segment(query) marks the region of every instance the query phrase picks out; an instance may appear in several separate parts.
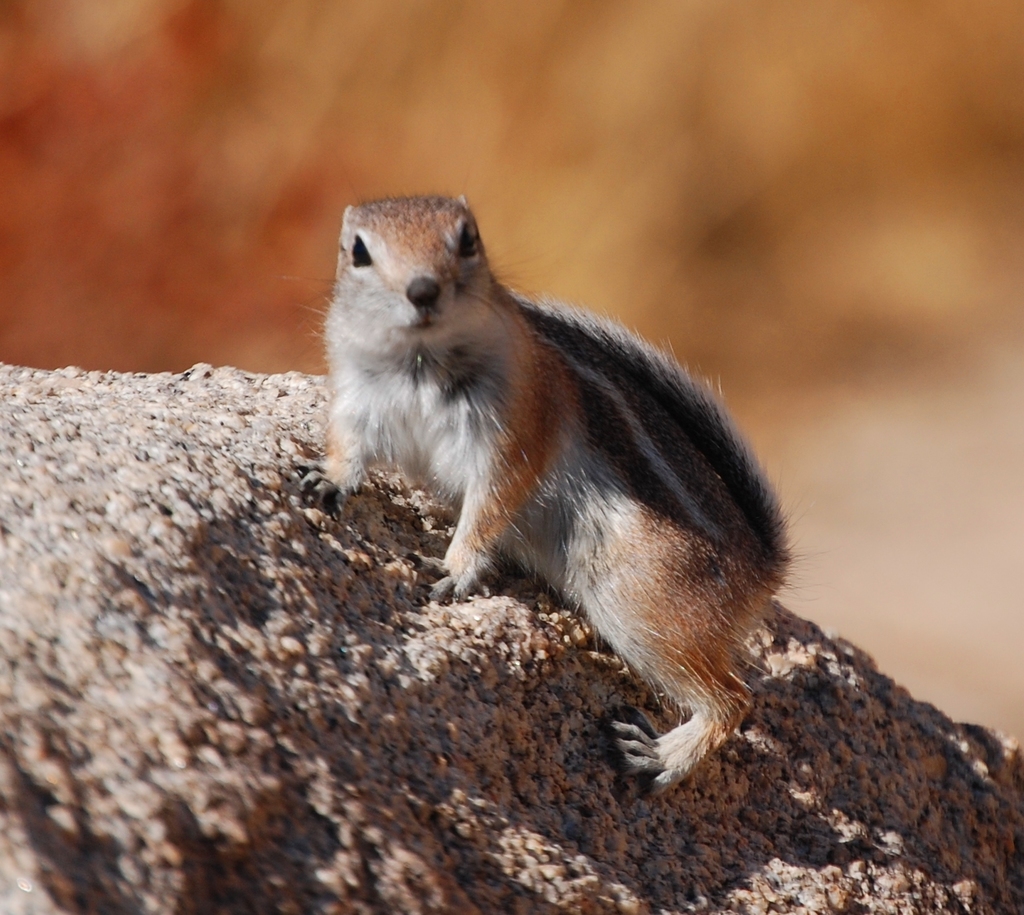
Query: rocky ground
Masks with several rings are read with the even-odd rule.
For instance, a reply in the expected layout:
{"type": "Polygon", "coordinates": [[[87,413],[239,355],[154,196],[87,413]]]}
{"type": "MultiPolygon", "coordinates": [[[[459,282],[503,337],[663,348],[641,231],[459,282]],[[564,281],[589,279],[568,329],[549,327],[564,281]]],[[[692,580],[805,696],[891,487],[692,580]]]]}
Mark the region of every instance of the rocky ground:
{"type": "Polygon", "coordinates": [[[0,910],[7,915],[54,913],[800,912],[1013,913],[1024,911],[1024,760],[1014,741],[976,726],[956,724],[879,673],[868,656],[780,608],[753,640],[755,707],[738,733],[682,787],[652,799],[615,777],[600,726],[609,709],[632,703],[667,727],[673,716],[544,591],[526,580],[504,579],[493,596],[447,607],[428,602],[432,557],[443,556],[448,524],[423,496],[385,477],[352,499],[338,520],[313,507],[298,486],[323,441],[322,379],[301,375],[262,376],[199,366],[181,375],[119,375],[0,367],[0,910]]]}

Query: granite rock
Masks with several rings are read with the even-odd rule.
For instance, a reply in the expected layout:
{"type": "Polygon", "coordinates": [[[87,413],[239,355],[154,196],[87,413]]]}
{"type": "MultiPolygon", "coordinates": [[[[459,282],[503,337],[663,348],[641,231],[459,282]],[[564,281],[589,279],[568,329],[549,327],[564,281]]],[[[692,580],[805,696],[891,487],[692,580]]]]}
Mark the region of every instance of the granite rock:
{"type": "Polygon", "coordinates": [[[659,726],[670,727],[674,715],[539,584],[509,575],[495,581],[492,595],[444,607],[428,600],[452,519],[396,477],[378,476],[332,518],[303,494],[299,480],[320,458],[325,400],[323,379],[297,374],[263,376],[200,365],[180,375],[121,375],[0,367],[0,913],[89,913],[800,912],[1013,913],[1024,911],[1024,760],[1013,738],[952,721],[881,674],[863,652],[779,608],[751,640],[754,707],[738,732],[681,787],[651,798],[614,774],[601,728],[604,715],[625,704],[643,708],[659,726]]]}

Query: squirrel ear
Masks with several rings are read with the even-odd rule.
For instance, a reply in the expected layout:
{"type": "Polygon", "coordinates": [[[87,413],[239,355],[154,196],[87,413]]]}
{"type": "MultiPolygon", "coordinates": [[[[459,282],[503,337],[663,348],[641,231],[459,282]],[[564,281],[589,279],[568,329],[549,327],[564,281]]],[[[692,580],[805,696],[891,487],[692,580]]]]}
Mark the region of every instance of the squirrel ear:
{"type": "Polygon", "coordinates": [[[461,194],[457,199],[463,206],[468,208],[468,204],[465,194],[461,194]]]}

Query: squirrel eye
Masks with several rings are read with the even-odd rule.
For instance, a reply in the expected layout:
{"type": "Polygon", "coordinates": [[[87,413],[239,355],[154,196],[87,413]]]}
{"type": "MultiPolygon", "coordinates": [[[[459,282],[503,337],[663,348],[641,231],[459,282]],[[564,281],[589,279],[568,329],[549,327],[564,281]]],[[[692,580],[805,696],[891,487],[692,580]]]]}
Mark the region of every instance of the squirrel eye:
{"type": "Polygon", "coordinates": [[[478,253],[477,236],[474,230],[466,223],[462,229],[459,240],[459,256],[465,258],[473,257],[478,253]]]}
{"type": "Polygon", "coordinates": [[[361,237],[357,235],[351,251],[353,267],[363,267],[371,265],[372,260],[368,251],[361,237]]]}

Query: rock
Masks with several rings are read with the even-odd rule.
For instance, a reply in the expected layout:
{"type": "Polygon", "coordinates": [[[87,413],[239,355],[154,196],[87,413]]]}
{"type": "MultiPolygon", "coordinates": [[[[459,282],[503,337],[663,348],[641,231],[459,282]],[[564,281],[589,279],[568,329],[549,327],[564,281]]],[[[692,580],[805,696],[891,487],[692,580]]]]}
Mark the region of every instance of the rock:
{"type": "Polygon", "coordinates": [[[445,607],[427,601],[451,522],[422,495],[385,476],[352,498],[338,520],[315,507],[298,485],[322,447],[325,390],[321,379],[302,375],[260,376],[200,365],[181,375],[124,375],[0,367],[0,909],[10,915],[53,913],[814,912],[1024,912],[1024,761],[1015,741],[979,727],[956,724],[879,673],[864,653],[780,609],[753,638],[755,706],[738,733],[684,785],[659,797],[645,797],[614,776],[602,735],[602,715],[622,704],[638,705],[666,728],[673,715],[535,583],[500,579],[493,596],[445,607]]]}

